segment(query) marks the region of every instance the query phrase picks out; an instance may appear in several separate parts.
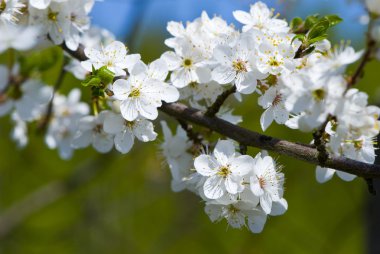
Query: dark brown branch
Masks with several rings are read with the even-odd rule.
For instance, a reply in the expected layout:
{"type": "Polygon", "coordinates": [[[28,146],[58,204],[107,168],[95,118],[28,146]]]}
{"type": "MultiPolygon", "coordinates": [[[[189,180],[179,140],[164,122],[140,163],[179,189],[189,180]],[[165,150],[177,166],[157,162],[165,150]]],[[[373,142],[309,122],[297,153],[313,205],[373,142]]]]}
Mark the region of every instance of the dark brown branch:
{"type": "Polygon", "coordinates": [[[210,117],[215,116],[219,111],[222,106],[228,97],[232,94],[236,92],[236,86],[234,86],[226,90],[221,94],[217,97],[216,101],[208,108],[205,114],[206,115],[210,117]]]}
{"type": "Polygon", "coordinates": [[[372,37],[371,32],[374,22],[371,18],[369,25],[368,26],[368,30],[366,36],[366,49],[362,58],[356,70],[352,76],[348,78],[347,83],[347,89],[348,89],[355,85],[363,75],[364,73],[364,69],[366,65],[371,59],[374,52],[376,48],[376,42],[372,37]]]}
{"type": "MultiPolygon", "coordinates": [[[[243,145],[254,147],[276,152],[282,155],[286,155],[312,164],[319,165],[318,152],[316,148],[313,148],[308,145],[300,144],[260,134],[235,125],[216,117],[207,117],[204,113],[197,109],[191,108],[179,103],[172,103],[170,104],[163,104],[160,110],[175,118],[182,119],[210,129],[236,141],[243,145]]],[[[364,177],[369,178],[380,178],[380,166],[361,162],[353,160],[340,156],[331,156],[325,161],[325,166],[331,168],[364,177]]]]}
{"type": "Polygon", "coordinates": [[[77,50],[76,51],[70,50],[64,43],[62,44],[61,45],[62,49],[72,57],[80,61],[84,61],[88,59],[85,54],[84,51],[84,47],[81,43],[79,46],[77,50]]]}
{"type": "MultiPolygon", "coordinates": [[[[305,144],[300,144],[260,134],[235,125],[216,117],[208,117],[204,113],[197,109],[191,108],[179,103],[172,103],[170,104],[164,103],[159,109],[172,117],[197,124],[219,133],[236,141],[243,145],[254,147],[276,152],[280,154],[289,156],[312,164],[319,165],[318,154],[319,154],[317,149],[305,144]]],[[[340,156],[331,156],[325,161],[325,166],[331,168],[360,176],[366,178],[380,178],[380,166],[361,162],[353,160],[340,156]]],[[[72,56],[82,61],[87,59],[81,51],[84,47],[80,47],[77,51],[80,52],[69,52],[72,56]]]]}

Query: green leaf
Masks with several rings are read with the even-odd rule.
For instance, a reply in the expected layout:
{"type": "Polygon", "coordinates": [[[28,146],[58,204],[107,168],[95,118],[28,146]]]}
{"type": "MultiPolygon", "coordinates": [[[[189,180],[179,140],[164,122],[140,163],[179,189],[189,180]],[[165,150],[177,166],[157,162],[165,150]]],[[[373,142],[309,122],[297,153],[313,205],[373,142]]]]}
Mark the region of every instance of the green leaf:
{"type": "Polygon", "coordinates": [[[292,45],[294,41],[298,39],[299,40],[302,42],[306,41],[305,40],[305,35],[301,34],[297,34],[299,35],[294,36],[291,42],[292,45]]]}
{"type": "Polygon", "coordinates": [[[295,17],[295,19],[294,17],[290,23],[290,27],[292,31],[296,31],[297,30],[303,25],[303,21],[302,18],[298,17],[295,17]]]}
{"type": "Polygon", "coordinates": [[[99,77],[95,76],[89,76],[86,80],[82,81],[81,84],[86,87],[89,86],[97,87],[98,86],[101,84],[101,79],[99,77]]]}
{"type": "Polygon", "coordinates": [[[331,27],[335,26],[337,25],[343,21],[343,19],[336,15],[326,15],[323,19],[328,21],[330,25],[328,26],[331,27]]]}
{"type": "Polygon", "coordinates": [[[324,36],[325,35],[327,31],[330,26],[330,23],[326,20],[321,20],[312,27],[309,31],[307,35],[308,41],[312,40],[312,39],[317,37],[324,36]]]}
{"type": "Polygon", "coordinates": [[[323,40],[327,38],[329,36],[326,34],[319,36],[312,39],[308,41],[309,45],[310,45],[323,40]]]}
{"type": "Polygon", "coordinates": [[[111,71],[105,66],[102,66],[98,71],[97,75],[100,79],[103,85],[107,85],[111,83],[113,81],[114,77],[115,74],[111,71]]]}
{"type": "Polygon", "coordinates": [[[317,14],[312,15],[308,16],[305,20],[305,27],[307,30],[314,26],[318,21],[319,19],[319,15],[317,14]]]}

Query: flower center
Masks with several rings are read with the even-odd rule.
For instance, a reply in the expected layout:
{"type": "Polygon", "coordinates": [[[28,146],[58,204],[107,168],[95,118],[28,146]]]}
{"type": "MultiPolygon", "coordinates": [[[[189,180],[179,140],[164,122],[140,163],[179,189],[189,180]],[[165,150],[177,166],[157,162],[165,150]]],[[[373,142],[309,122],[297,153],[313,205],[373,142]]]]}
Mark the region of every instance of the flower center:
{"type": "Polygon", "coordinates": [[[187,68],[191,67],[193,63],[191,59],[184,59],[183,64],[183,66],[187,68]]]}
{"type": "Polygon", "coordinates": [[[240,213],[240,209],[239,209],[232,205],[231,204],[228,208],[229,213],[234,214],[238,213],[239,211],[240,213]]]}
{"type": "Polygon", "coordinates": [[[223,177],[224,178],[226,178],[231,172],[228,166],[223,166],[221,167],[220,167],[217,173],[219,175],[223,177]]]}
{"type": "Polygon", "coordinates": [[[97,133],[101,133],[103,129],[103,125],[102,124],[98,124],[94,127],[93,131],[97,133]]]}
{"type": "Polygon", "coordinates": [[[279,67],[281,63],[275,58],[273,57],[271,57],[268,62],[269,65],[273,67],[279,67]]]}
{"type": "Polygon", "coordinates": [[[282,95],[277,93],[273,100],[272,105],[275,106],[279,104],[282,100],[282,95]]]}
{"type": "Polygon", "coordinates": [[[317,101],[320,101],[324,99],[325,97],[325,91],[322,89],[317,89],[313,91],[312,94],[313,98],[317,101]]]}
{"type": "Polygon", "coordinates": [[[194,81],[193,81],[189,83],[189,86],[194,89],[198,87],[198,83],[194,81]]]}
{"type": "Polygon", "coordinates": [[[236,70],[234,71],[241,72],[245,72],[249,71],[247,69],[246,63],[247,65],[247,61],[244,61],[240,59],[239,59],[235,61],[234,60],[232,64],[234,69],[236,70]]]}
{"type": "Polygon", "coordinates": [[[54,12],[50,9],[49,8],[48,19],[54,22],[57,22],[57,17],[59,13],[58,12],[54,12]]]}
{"type": "Polygon", "coordinates": [[[266,184],[266,182],[264,178],[262,177],[261,177],[258,179],[259,181],[260,188],[264,188],[264,187],[266,184]]]}
{"type": "Polygon", "coordinates": [[[362,149],[363,145],[363,141],[361,140],[355,140],[354,139],[353,144],[355,148],[355,149],[359,150],[362,149]]]}
{"type": "Polygon", "coordinates": [[[139,88],[133,88],[129,95],[130,98],[135,98],[139,97],[141,93],[139,88]]]}
{"type": "Polygon", "coordinates": [[[129,121],[125,120],[124,123],[124,125],[130,129],[132,129],[135,124],[135,121],[129,121]]]}
{"type": "Polygon", "coordinates": [[[2,0],[0,3],[0,15],[6,8],[6,4],[5,0],[2,0]]]}

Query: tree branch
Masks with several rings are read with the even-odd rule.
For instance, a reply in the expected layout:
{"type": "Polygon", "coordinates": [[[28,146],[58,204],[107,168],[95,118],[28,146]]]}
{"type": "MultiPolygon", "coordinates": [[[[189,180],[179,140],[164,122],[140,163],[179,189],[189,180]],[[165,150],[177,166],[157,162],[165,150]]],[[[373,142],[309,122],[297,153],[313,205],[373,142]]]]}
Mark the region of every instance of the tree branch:
{"type": "Polygon", "coordinates": [[[347,89],[348,89],[355,85],[363,75],[364,73],[364,69],[366,65],[371,59],[372,55],[376,48],[376,41],[372,38],[371,33],[372,28],[374,23],[373,19],[371,19],[369,25],[368,23],[368,28],[366,36],[366,49],[362,58],[356,70],[352,76],[348,78],[347,83],[347,89]]]}
{"type": "Polygon", "coordinates": [[[232,94],[236,92],[236,87],[234,84],[234,86],[225,91],[217,97],[216,101],[208,108],[205,114],[207,116],[212,117],[216,115],[219,111],[222,106],[228,97],[232,94]]]}
{"type": "MultiPolygon", "coordinates": [[[[172,103],[170,104],[164,103],[160,110],[176,118],[185,120],[210,129],[236,141],[243,145],[273,151],[279,154],[289,156],[312,164],[319,165],[318,152],[316,148],[313,148],[308,145],[296,143],[260,134],[235,125],[216,117],[207,117],[204,113],[197,109],[191,108],[179,103],[172,103]]],[[[340,156],[331,156],[325,161],[325,166],[331,168],[364,177],[369,178],[380,178],[380,165],[369,164],[353,160],[340,156]]]]}
{"type": "MultiPolygon", "coordinates": [[[[260,134],[246,129],[230,123],[214,116],[212,117],[206,116],[204,113],[197,109],[191,108],[179,103],[162,103],[164,104],[158,109],[175,118],[194,123],[207,128],[234,140],[245,146],[249,146],[276,152],[277,154],[285,155],[316,165],[320,165],[318,157],[319,151],[309,145],[296,143],[260,134]]],[[[361,162],[353,160],[340,156],[331,156],[325,160],[324,166],[366,178],[380,178],[380,166],[361,162]]],[[[87,59],[83,52],[83,46],[80,46],[77,51],[68,51],[69,54],[79,60],[83,61],[87,59]]],[[[64,45],[62,49],[66,50],[64,45]]]]}

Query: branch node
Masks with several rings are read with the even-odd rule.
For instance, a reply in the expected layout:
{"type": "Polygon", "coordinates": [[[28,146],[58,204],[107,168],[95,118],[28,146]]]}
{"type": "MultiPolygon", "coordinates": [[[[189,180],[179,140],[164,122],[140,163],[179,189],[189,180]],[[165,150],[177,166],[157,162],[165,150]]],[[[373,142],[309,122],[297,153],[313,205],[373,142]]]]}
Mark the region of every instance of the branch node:
{"type": "Polygon", "coordinates": [[[236,87],[234,84],[234,86],[225,91],[217,97],[217,98],[213,104],[209,107],[205,113],[205,116],[212,117],[213,117],[217,114],[224,103],[228,97],[232,94],[236,92],[236,87]]]}

